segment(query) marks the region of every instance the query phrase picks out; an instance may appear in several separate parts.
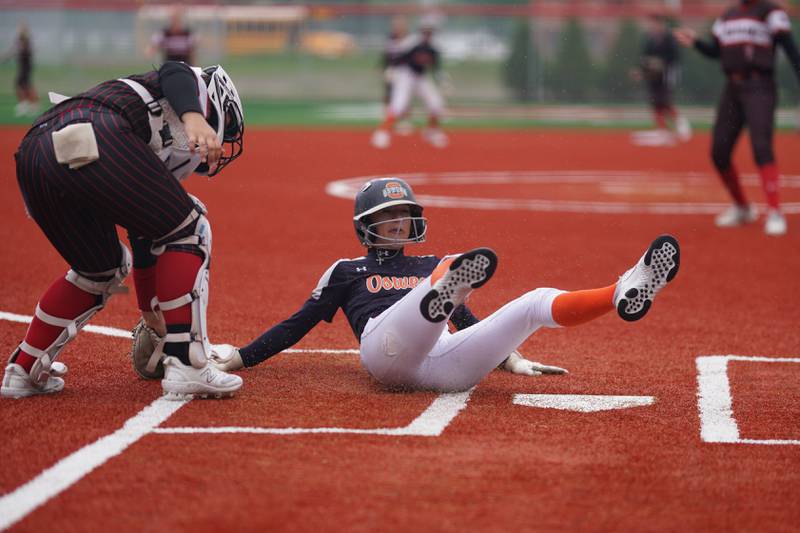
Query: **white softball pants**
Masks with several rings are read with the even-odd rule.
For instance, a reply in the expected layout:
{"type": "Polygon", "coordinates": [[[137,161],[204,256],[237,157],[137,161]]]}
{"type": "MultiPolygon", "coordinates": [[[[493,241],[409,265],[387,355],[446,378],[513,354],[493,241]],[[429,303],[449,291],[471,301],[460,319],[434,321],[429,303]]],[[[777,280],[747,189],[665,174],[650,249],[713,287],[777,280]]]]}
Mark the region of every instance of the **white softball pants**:
{"type": "Polygon", "coordinates": [[[395,68],[393,76],[391,99],[389,109],[393,116],[398,117],[404,114],[408,109],[412,97],[415,93],[423,102],[430,115],[441,116],[444,110],[444,104],[443,99],[436,86],[429,76],[417,74],[406,66],[400,66],[395,68]]]}
{"type": "Polygon", "coordinates": [[[474,386],[502,362],[530,336],[541,327],[559,327],[552,318],[552,305],[555,298],[565,291],[549,288],[535,289],[510,302],[485,319],[468,328],[452,333],[447,330],[447,321],[432,323],[423,318],[419,308],[421,300],[431,288],[430,278],[426,278],[415,289],[382,313],[368,321],[361,337],[360,356],[363,365],[372,376],[387,386],[412,389],[435,390],[445,392],[466,390],[474,386]]]}

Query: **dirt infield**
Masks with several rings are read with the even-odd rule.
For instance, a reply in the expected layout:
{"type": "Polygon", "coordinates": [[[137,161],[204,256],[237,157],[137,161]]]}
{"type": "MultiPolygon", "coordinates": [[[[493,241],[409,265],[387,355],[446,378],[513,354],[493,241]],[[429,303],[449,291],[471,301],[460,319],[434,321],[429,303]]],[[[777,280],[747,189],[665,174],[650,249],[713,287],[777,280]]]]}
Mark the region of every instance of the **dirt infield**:
{"type": "MultiPolygon", "coordinates": [[[[0,526],[16,531],[146,530],[419,531],[503,530],[550,531],[793,531],[800,521],[796,500],[800,484],[800,314],[800,217],[790,213],[787,237],[766,238],[759,223],[733,231],[715,229],[712,216],[697,208],[727,201],[710,170],[706,133],[677,148],[635,148],[623,132],[537,130],[527,131],[455,131],[449,148],[436,151],[415,137],[401,138],[387,152],[370,149],[366,130],[249,130],[243,157],[214,180],[192,177],[187,187],[208,205],[214,236],[209,322],[212,341],[241,345],[298,309],[332,261],[363,254],[352,230],[352,203],[325,193],[329,182],[362,176],[402,174],[420,180],[415,192],[431,198],[518,199],[519,207],[428,207],[430,239],[412,252],[442,255],[486,244],[499,252],[499,269],[489,285],[473,294],[469,304],[480,317],[529,289],[552,286],[570,290],[608,285],[637,260],[651,239],[662,232],[676,235],[682,244],[682,270],[644,320],[630,325],[610,314],[582,327],[538,332],[520,350],[534,359],[570,369],[567,376],[527,377],[496,371],[467,395],[440,397],[433,393],[394,393],[381,389],[359,364],[356,342],[343,316],[318,327],[289,352],[242,373],[246,385],[233,400],[163,404],[159,383],[139,381],[127,361],[128,340],[120,337],[137,322],[134,297],[118,295],[92,323],[122,331],[84,332],[62,354],[70,368],[64,392],[54,397],[0,401],[0,526]],[[591,412],[531,407],[514,400],[530,394],[653,396],[653,405],[591,412]],[[558,201],[690,206],[683,213],[561,211],[558,201]],[[582,175],[578,180],[520,180],[523,174],[582,175]]],[[[5,221],[0,227],[0,354],[9,354],[22,337],[41,291],[67,268],[25,213],[16,185],[12,155],[23,130],[0,128],[0,199],[5,221]]],[[[779,134],[775,148],[784,175],[800,175],[797,134],[779,134]]],[[[742,142],[735,157],[743,173],[754,173],[748,144],[742,142]]],[[[788,179],[782,199],[800,203],[798,180],[788,179]]],[[[764,199],[754,180],[745,189],[755,201],[764,199]]]]}

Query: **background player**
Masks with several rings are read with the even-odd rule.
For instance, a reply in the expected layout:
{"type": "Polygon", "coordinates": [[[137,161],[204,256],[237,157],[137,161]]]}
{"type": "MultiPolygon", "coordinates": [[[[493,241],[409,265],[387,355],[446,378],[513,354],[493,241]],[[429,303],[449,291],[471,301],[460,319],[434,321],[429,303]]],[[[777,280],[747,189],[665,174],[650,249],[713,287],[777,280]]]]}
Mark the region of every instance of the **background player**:
{"type": "Polygon", "coordinates": [[[515,350],[540,327],[572,326],[592,320],[616,308],[622,319],[633,321],[645,316],[657,292],[676,275],[679,265],[678,241],[668,235],[656,238],[640,261],[614,284],[604,288],[585,291],[568,292],[544,287],[521,296],[480,322],[463,303],[474,289],[484,285],[494,273],[498,260],[493,251],[482,248],[440,260],[433,256],[404,255],[405,245],[424,241],[428,225],[409,185],[396,177],[370,180],[356,196],[354,223],[358,239],[367,249],[366,257],[337,260],[325,273],[302,308],[246,346],[216,358],[220,367],[227,370],[253,366],[295,344],[321,320],[331,321],[341,307],[360,345],[361,362],[371,375],[386,386],[447,391],[465,390],[475,385],[499,364],[517,373],[565,373],[562,369],[525,360],[515,350]],[[446,327],[449,319],[458,331],[451,334],[446,327]]]}
{"type": "Polygon", "coordinates": [[[679,28],[675,33],[681,44],[696,49],[708,57],[720,59],[722,68],[727,78],[717,109],[713,132],[712,156],[714,164],[735,204],[715,218],[718,227],[733,227],[753,222],[757,217],[756,208],[748,202],[740,184],[740,175],[731,160],[732,152],[744,125],[748,126],[753,154],[767,199],[768,209],[763,230],[769,235],[784,235],[787,231],[787,223],[780,209],[778,193],[779,175],[773,151],[774,116],[777,99],[777,89],[775,79],[775,45],[782,46],[797,76],[800,80],[800,57],[791,33],[790,21],[785,11],[770,2],[762,0],[744,1],[728,9],[713,24],[711,42],[698,39],[695,31],[689,28],[679,28]]]}
{"type": "Polygon", "coordinates": [[[153,35],[146,51],[146,56],[151,59],[158,50],[162,53],[163,61],[181,61],[190,65],[194,64],[194,56],[197,43],[191,29],[184,25],[184,8],[176,5],[171,13],[169,25],[153,35]]]}
{"type": "Polygon", "coordinates": [[[664,144],[674,144],[675,138],[685,142],[691,138],[691,127],[688,120],[676,111],[673,101],[673,93],[678,78],[679,56],[679,45],[669,29],[666,14],[654,10],[649,13],[646,19],[646,28],[643,40],[640,64],[632,72],[634,78],[643,81],[646,87],[657,130],[634,133],[633,141],[638,144],[646,144],[659,141],[664,144]],[[674,126],[674,134],[670,126],[674,126]]]}
{"type": "MultiPolygon", "coordinates": [[[[397,16],[392,19],[390,33],[385,44],[381,60],[381,64],[384,89],[384,114],[388,113],[391,98],[396,66],[402,65],[403,55],[409,45],[409,41],[415,38],[409,35],[407,18],[403,16],[397,16]]],[[[404,115],[398,118],[394,125],[394,131],[401,135],[410,135],[413,131],[413,126],[408,119],[410,109],[407,109],[404,115]]]]}
{"type": "Polygon", "coordinates": [[[166,335],[158,350],[166,354],[162,389],[172,395],[227,395],[241,388],[241,378],[223,373],[208,363],[209,345],[206,333],[206,310],[211,239],[210,226],[201,203],[189,195],[178,182],[195,170],[213,176],[242,153],[243,118],[241,103],[233,83],[221,67],[193,68],[179,62],[167,62],[157,71],[106,82],[72,98],[62,97],[57,105],[37,119],[21,143],[16,156],[18,181],[27,210],[72,270],[57,279],[42,296],[24,340],[12,354],[0,390],[3,396],[18,397],[58,392],[63,389],[66,367],[55,358],[114,293],[124,292],[123,281],[131,267],[131,253],[117,238],[116,224],[128,230],[133,248],[134,277],[140,309],[162,312],[166,335]]]}
{"type": "Polygon", "coordinates": [[[400,55],[397,66],[393,68],[391,97],[384,121],[373,133],[370,143],[377,148],[387,148],[391,143],[391,132],[397,120],[408,112],[412,97],[415,93],[422,99],[428,113],[427,128],[423,130],[423,138],[435,147],[442,148],[448,144],[447,135],[442,131],[440,123],[444,110],[444,101],[432,77],[438,76],[440,65],[440,55],[432,40],[437,23],[431,18],[424,18],[421,22],[419,35],[412,39],[403,41],[402,50],[397,50],[400,55]]]}
{"type": "Polygon", "coordinates": [[[14,115],[19,116],[37,113],[39,108],[38,95],[32,82],[33,58],[33,50],[29,27],[23,22],[18,23],[17,35],[12,48],[4,60],[16,56],[17,74],[15,80],[15,91],[17,102],[14,115]]]}

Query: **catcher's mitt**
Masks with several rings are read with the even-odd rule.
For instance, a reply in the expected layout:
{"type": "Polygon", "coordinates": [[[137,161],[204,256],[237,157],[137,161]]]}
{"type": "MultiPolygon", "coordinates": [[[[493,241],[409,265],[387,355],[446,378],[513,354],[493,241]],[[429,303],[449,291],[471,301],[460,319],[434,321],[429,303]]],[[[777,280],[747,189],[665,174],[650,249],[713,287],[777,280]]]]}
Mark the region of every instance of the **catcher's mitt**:
{"type": "Polygon", "coordinates": [[[131,357],[134,370],[144,379],[162,379],[164,375],[163,361],[159,360],[154,370],[150,372],[147,368],[148,363],[156,348],[162,339],[154,330],[145,324],[144,319],[140,319],[132,332],[133,341],[132,344],[131,357]]]}

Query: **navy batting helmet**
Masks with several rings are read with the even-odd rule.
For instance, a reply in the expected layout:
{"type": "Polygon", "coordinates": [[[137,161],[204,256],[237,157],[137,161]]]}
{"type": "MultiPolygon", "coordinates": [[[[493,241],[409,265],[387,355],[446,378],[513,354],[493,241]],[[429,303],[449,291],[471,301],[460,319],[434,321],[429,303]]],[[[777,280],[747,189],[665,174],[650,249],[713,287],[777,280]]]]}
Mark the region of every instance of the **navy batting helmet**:
{"type": "Polygon", "coordinates": [[[373,239],[380,236],[374,231],[374,225],[370,221],[370,215],[387,208],[398,205],[408,205],[410,209],[411,230],[408,239],[394,239],[393,244],[419,243],[424,242],[427,230],[427,220],[422,216],[423,208],[417,201],[411,188],[404,180],[395,177],[372,179],[364,185],[356,196],[353,222],[357,237],[362,244],[369,247],[374,245],[373,239]]]}

